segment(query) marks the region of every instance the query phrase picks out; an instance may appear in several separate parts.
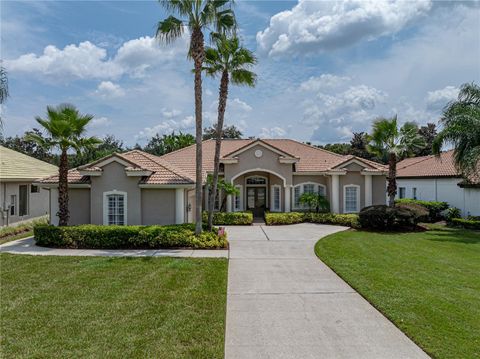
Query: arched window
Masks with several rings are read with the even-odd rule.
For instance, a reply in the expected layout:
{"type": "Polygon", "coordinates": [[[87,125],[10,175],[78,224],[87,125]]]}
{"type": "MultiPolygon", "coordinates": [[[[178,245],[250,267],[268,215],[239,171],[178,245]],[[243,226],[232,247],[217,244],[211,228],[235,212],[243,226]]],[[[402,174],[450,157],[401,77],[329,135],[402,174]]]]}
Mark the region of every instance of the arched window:
{"type": "Polygon", "coordinates": [[[356,213],[360,211],[360,185],[349,184],[344,186],[343,195],[343,202],[344,206],[343,211],[345,213],[356,213]]]}
{"type": "Polygon", "coordinates": [[[110,191],[108,192],[104,192],[103,197],[103,225],[127,225],[127,193],[119,191],[110,191]]]}
{"type": "Polygon", "coordinates": [[[307,206],[300,204],[300,198],[303,193],[317,193],[322,196],[326,197],[326,189],[325,185],[317,183],[309,182],[305,182],[307,183],[302,183],[294,186],[293,191],[293,209],[305,209],[307,206]]]}

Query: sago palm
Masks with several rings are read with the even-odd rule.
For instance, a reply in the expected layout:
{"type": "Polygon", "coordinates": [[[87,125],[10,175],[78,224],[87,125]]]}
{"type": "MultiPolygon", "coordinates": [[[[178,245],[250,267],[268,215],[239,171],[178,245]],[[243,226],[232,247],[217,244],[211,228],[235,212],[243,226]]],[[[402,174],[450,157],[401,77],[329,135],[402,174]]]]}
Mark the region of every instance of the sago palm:
{"type": "Polygon", "coordinates": [[[37,116],[36,121],[42,126],[48,137],[44,137],[34,133],[27,135],[28,139],[34,141],[45,149],[52,150],[59,150],[60,154],[58,187],[59,225],[64,226],[68,225],[69,216],[68,201],[68,151],[73,150],[78,153],[96,146],[102,142],[94,137],[84,137],[88,123],[93,119],[93,115],[83,115],[72,105],[68,104],[64,104],[56,107],[47,106],[47,117],[43,119],[37,116]]]}
{"type": "Polygon", "coordinates": [[[454,158],[456,166],[461,173],[467,178],[471,175],[478,175],[480,159],[480,87],[473,83],[462,85],[457,100],[448,104],[445,108],[440,123],[443,128],[433,142],[433,152],[438,155],[442,148],[443,144],[450,143],[454,145],[454,158]]]}
{"type": "Polygon", "coordinates": [[[157,28],[156,37],[162,41],[169,43],[174,41],[183,35],[187,29],[190,35],[189,57],[193,60],[194,64],[195,119],[196,123],[196,211],[196,234],[200,234],[202,229],[202,109],[202,68],[205,56],[204,37],[203,30],[213,27],[218,32],[224,32],[235,27],[235,17],[233,12],[230,7],[232,0],[160,0],[160,4],[164,7],[166,11],[173,14],[164,20],[159,22],[157,28]]]}
{"type": "Polygon", "coordinates": [[[230,37],[224,34],[214,34],[212,37],[216,47],[210,47],[206,49],[206,55],[204,69],[207,75],[215,77],[220,76],[219,96],[218,107],[218,115],[216,127],[216,139],[214,161],[213,183],[209,197],[208,205],[209,207],[208,224],[210,230],[213,224],[213,210],[218,181],[222,136],[224,124],[224,117],[226,109],[228,94],[228,90],[230,82],[235,85],[255,86],[256,76],[250,69],[256,62],[256,58],[251,51],[241,46],[239,39],[235,36],[230,37]]]}
{"type": "Polygon", "coordinates": [[[418,128],[416,124],[411,122],[406,122],[400,129],[398,126],[397,116],[390,118],[380,118],[374,121],[372,128],[372,132],[369,136],[369,141],[368,150],[372,153],[380,157],[387,157],[389,169],[387,181],[388,180],[387,192],[389,199],[389,206],[393,208],[397,190],[396,179],[396,168],[397,162],[408,156],[413,155],[413,150],[423,148],[425,145],[424,139],[418,134],[418,128]]]}

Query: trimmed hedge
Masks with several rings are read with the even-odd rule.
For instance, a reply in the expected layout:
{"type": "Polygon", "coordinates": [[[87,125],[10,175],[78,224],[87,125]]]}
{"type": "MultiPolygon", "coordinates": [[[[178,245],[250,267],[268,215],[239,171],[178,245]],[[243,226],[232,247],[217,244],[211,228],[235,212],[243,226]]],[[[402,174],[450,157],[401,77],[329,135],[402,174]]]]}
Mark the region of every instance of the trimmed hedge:
{"type": "Polygon", "coordinates": [[[369,206],[362,209],[359,214],[359,221],[362,228],[370,229],[383,230],[415,229],[420,219],[415,211],[405,206],[403,207],[400,206],[390,207],[386,205],[372,205],[374,206],[369,206]]]}
{"type": "Polygon", "coordinates": [[[460,227],[468,229],[479,230],[480,230],[480,220],[472,220],[460,218],[451,218],[449,222],[451,225],[460,227]]]}
{"type": "Polygon", "coordinates": [[[349,226],[355,228],[359,228],[358,215],[354,214],[342,214],[324,213],[302,212],[295,212],[279,213],[265,212],[265,221],[266,225],[281,225],[301,223],[306,222],[338,225],[349,226]]]}
{"type": "Polygon", "coordinates": [[[39,225],[34,228],[34,235],[37,245],[48,247],[92,249],[148,249],[171,248],[182,248],[186,247],[191,248],[204,249],[225,248],[227,244],[226,234],[218,235],[216,230],[211,232],[202,232],[200,236],[195,236],[195,229],[194,224],[182,224],[180,225],[152,226],[115,226],[85,225],[60,227],[49,225],[39,225]]]}
{"type": "Polygon", "coordinates": [[[434,222],[444,219],[443,218],[442,212],[450,208],[447,202],[428,201],[409,199],[406,198],[402,199],[398,199],[394,202],[397,204],[414,204],[421,205],[428,209],[429,213],[429,221],[434,222]]]}
{"type": "MultiPolygon", "coordinates": [[[[213,225],[251,225],[253,222],[253,212],[214,212],[213,217],[213,225]]],[[[205,223],[208,221],[208,212],[203,212],[202,218],[205,223]]]]}

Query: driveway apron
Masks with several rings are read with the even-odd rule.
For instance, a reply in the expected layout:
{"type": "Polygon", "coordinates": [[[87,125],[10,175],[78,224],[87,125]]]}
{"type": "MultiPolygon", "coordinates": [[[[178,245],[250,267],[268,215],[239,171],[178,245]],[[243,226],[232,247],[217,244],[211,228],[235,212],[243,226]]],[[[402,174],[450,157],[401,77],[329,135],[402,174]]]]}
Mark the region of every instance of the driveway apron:
{"type": "Polygon", "coordinates": [[[323,236],[347,229],[343,227],[309,224],[299,224],[288,226],[273,226],[227,227],[230,245],[225,354],[226,359],[250,358],[254,359],[269,358],[383,358],[429,358],[426,354],[388,320],[314,255],[314,243],[323,236]]]}

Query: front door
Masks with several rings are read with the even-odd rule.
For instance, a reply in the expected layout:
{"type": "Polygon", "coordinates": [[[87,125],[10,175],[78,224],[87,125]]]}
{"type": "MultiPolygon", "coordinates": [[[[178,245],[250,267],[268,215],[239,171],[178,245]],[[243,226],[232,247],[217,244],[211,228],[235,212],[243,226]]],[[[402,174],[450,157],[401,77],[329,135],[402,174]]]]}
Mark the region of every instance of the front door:
{"type": "Polygon", "coordinates": [[[247,209],[253,212],[253,217],[263,217],[266,206],[266,187],[247,187],[247,209]]]}

